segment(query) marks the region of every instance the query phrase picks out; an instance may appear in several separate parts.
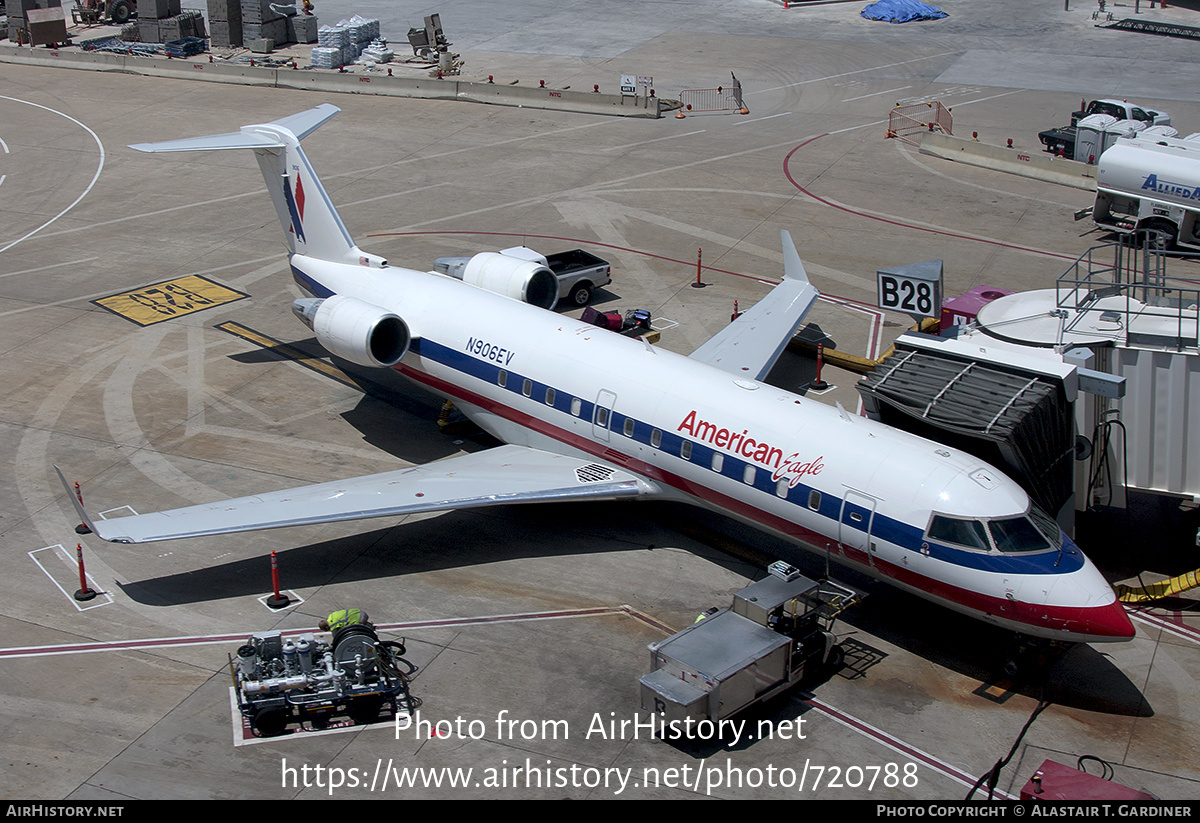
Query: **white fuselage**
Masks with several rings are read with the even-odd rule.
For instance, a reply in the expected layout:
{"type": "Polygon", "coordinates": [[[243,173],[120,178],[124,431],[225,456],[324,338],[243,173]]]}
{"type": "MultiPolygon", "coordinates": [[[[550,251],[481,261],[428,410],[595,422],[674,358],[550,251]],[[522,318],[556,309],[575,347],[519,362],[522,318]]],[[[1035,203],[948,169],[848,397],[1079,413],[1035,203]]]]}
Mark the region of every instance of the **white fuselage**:
{"type": "Polygon", "coordinates": [[[552,451],[580,453],[623,468],[649,480],[670,497],[716,509],[951,608],[1022,633],[1069,641],[1124,640],[1133,630],[1109,584],[1066,537],[1061,549],[1018,555],[938,544],[924,535],[933,512],[960,517],[995,518],[1025,514],[1029,498],[1013,481],[973,456],[677,354],[429,272],[349,266],[295,255],[291,261],[296,282],[312,296],[349,295],[403,316],[415,341],[396,370],[455,403],[478,425],[505,442],[552,451]]]}

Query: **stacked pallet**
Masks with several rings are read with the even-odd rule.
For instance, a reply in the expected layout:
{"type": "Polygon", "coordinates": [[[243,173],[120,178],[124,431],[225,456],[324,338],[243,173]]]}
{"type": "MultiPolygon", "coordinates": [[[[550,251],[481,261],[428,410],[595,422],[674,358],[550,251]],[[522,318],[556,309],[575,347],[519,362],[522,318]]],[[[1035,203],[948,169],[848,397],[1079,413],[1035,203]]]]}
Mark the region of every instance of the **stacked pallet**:
{"type": "MultiPolygon", "coordinates": [[[[335,26],[322,26],[318,29],[317,36],[318,47],[313,49],[311,62],[314,67],[327,68],[336,68],[354,63],[379,36],[380,26],[378,19],[367,19],[356,15],[350,19],[341,21],[335,26]]],[[[380,58],[373,55],[372,59],[381,63],[380,58]]]]}
{"type": "Polygon", "coordinates": [[[311,58],[311,65],[318,68],[336,69],[344,65],[344,48],[350,44],[350,31],[334,26],[319,26],[317,33],[317,40],[318,46],[312,49],[311,58]]]}
{"type": "Polygon", "coordinates": [[[318,21],[315,16],[307,15],[293,15],[286,17],[287,33],[287,42],[291,43],[306,44],[316,43],[318,39],[318,21]]]}
{"type": "Polygon", "coordinates": [[[243,43],[242,16],[240,0],[207,0],[208,19],[211,30],[211,46],[216,47],[241,47],[243,43]]]}
{"type": "Polygon", "coordinates": [[[168,43],[187,38],[203,38],[207,37],[203,16],[200,11],[182,11],[180,0],[138,0],[138,16],[137,23],[138,39],[144,43],[168,43]]]}
{"type": "Polygon", "coordinates": [[[165,45],[165,51],[170,57],[177,58],[184,58],[198,54],[207,50],[207,44],[204,38],[192,36],[187,36],[180,39],[166,42],[165,45]]]}
{"type": "Polygon", "coordinates": [[[288,43],[286,18],[296,14],[296,6],[284,6],[269,0],[241,0],[241,9],[243,44],[257,51],[269,51],[276,46],[288,43]],[[253,47],[254,41],[271,41],[258,48],[253,47]]]}
{"type": "MultiPolygon", "coordinates": [[[[167,38],[162,37],[160,30],[160,20],[165,21],[181,13],[181,5],[180,0],[138,0],[138,17],[137,22],[139,41],[146,43],[163,43],[167,38]]],[[[178,24],[168,27],[177,33],[170,39],[178,39],[178,24]]]]}
{"type": "Polygon", "coordinates": [[[28,12],[32,10],[41,10],[61,7],[61,0],[4,0],[3,4],[7,20],[7,38],[14,43],[26,44],[30,43],[28,12]]]}

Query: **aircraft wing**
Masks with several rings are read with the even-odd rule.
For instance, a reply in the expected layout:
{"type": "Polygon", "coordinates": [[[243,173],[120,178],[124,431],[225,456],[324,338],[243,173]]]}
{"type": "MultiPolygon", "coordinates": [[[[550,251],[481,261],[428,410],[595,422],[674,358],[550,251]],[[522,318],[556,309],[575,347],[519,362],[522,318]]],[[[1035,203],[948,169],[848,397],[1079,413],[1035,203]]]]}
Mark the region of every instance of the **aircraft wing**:
{"type": "Polygon", "coordinates": [[[608,499],[656,494],[657,487],[633,474],[607,464],[518,446],[508,445],[400,470],[153,513],[92,521],[58,468],[54,467],[84,523],[99,537],[110,542],[137,543],[310,524],[519,503],[608,499]]]}
{"type": "Polygon", "coordinates": [[[690,357],[739,376],[763,380],[774,365],[819,295],[818,291],[809,281],[789,233],[781,231],[785,278],[765,297],[693,352],[690,357]]]}

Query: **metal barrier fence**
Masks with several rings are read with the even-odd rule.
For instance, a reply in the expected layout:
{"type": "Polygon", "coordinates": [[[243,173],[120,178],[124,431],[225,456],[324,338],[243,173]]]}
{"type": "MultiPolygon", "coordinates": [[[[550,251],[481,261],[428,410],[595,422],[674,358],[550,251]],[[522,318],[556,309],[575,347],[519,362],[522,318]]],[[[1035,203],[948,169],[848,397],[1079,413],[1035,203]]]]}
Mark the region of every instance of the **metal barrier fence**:
{"type": "Polygon", "coordinates": [[[896,105],[890,112],[886,138],[898,138],[914,144],[916,141],[909,139],[906,135],[923,132],[938,130],[948,135],[952,135],[952,116],[949,110],[937,101],[917,104],[905,106],[896,105]]]}
{"type": "Polygon", "coordinates": [[[732,85],[728,87],[721,86],[709,89],[685,89],[680,91],[681,108],[675,117],[682,118],[687,113],[735,111],[744,114],[750,113],[743,100],[741,82],[731,73],[732,85]]]}

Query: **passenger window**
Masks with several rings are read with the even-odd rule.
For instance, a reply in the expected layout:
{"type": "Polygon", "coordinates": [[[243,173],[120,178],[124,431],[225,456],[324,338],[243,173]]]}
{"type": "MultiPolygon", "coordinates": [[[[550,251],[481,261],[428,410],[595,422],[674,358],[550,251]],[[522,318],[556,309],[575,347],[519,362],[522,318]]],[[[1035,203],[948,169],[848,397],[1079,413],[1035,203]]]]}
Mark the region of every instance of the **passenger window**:
{"type": "Polygon", "coordinates": [[[507,372],[504,370],[500,370],[498,374],[498,385],[501,387],[506,387],[507,379],[507,372]]]}
{"type": "Polygon", "coordinates": [[[662,434],[660,430],[654,429],[651,435],[651,443],[652,447],[657,449],[661,447],[661,442],[662,434]]]}
{"type": "Polygon", "coordinates": [[[719,452],[714,452],[712,456],[711,465],[712,470],[719,473],[722,471],[723,465],[723,454],[719,452]]]}
{"type": "Polygon", "coordinates": [[[635,422],[632,418],[626,417],[623,427],[624,435],[628,437],[633,437],[635,426],[635,422]]]}
{"type": "Polygon", "coordinates": [[[571,415],[578,417],[581,415],[581,399],[576,397],[572,398],[571,405],[571,415]]]}
{"type": "Polygon", "coordinates": [[[692,450],[692,445],[691,441],[683,440],[681,443],[681,447],[680,454],[683,459],[690,461],[692,450]]]}
{"type": "Polygon", "coordinates": [[[743,481],[748,485],[753,485],[755,480],[756,472],[755,467],[751,465],[747,465],[744,469],[743,476],[743,481]]]}
{"type": "Polygon", "coordinates": [[[532,393],[532,381],[529,379],[524,379],[522,387],[522,391],[523,395],[527,397],[531,397],[532,393]]]}
{"type": "Polygon", "coordinates": [[[546,390],[545,399],[545,403],[550,406],[554,406],[556,398],[556,393],[554,389],[548,387],[546,390]]]}
{"type": "Polygon", "coordinates": [[[596,408],[595,419],[595,424],[603,428],[608,426],[609,409],[599,406],[596,408]]]}
{"type": "Polygon", "coordinates": [[[819,511],[821,503],[821,493],[817,490],[814,489],[810,491],[807,504],[810,509],[814,511],[819,511]]]}
{"type": "Polygon", "coordinates": [[[790,488],[790,482],[788,478],[782,478],[777,482],[775,491],[776,495],[782,499],[786,499],[790,488]]]}

